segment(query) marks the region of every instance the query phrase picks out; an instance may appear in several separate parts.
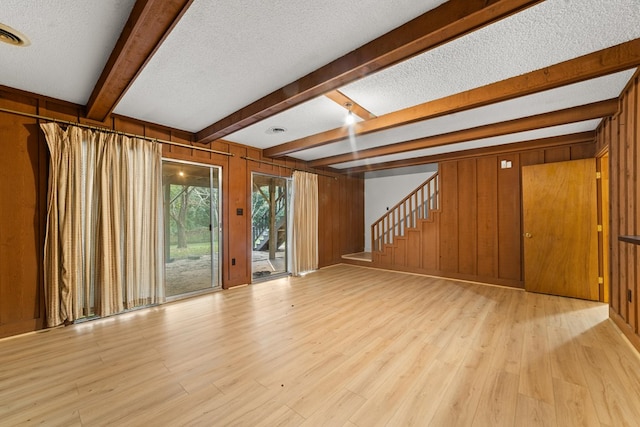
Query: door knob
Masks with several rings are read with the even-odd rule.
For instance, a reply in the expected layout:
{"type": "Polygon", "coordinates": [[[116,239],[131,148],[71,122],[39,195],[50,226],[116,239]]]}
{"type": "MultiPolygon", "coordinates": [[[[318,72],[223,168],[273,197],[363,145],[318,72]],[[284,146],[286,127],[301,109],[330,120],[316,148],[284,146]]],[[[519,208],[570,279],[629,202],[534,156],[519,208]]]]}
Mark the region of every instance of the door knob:
{"type": "Polygon", "coordinates": [[[524,237],[528,238],[532,238],[532,234],[528,233],[526,233],[525,232],[524,237]]]}

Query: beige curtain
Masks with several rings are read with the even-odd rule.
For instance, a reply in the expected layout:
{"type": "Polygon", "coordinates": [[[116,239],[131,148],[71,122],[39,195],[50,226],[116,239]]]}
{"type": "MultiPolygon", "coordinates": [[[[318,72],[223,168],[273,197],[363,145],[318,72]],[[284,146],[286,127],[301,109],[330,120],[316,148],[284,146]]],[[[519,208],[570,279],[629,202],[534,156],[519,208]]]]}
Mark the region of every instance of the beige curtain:
{"type": "Polygon", "coordinates": [[[318,269],[318,175],[299,171],[293,171],[293,211],[292,246],[291,250],[292,254],[292,273],[297,276],[303,273],[318,269]]]}
{"type": "Polygon", "coordinates": [[[70,126],[65,131],[54,123],[41,124],[51,154],[48,195],[48,214],[44,253],[45,295],[48,327],[88,316],[106,316],[134,307],[162,302],[164,298],[163,288],[161,191],[161,145],[150,141],[70,126]]]}

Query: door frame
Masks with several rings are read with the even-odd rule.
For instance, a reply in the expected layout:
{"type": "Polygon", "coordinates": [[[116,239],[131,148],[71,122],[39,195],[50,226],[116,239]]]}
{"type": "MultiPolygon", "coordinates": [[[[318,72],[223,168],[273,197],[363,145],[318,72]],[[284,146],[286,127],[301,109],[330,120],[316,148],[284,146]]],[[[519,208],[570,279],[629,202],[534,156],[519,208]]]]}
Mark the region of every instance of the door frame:
{"type": "Polygon", "coordinates": [[[251,207],[250,213],[249,238],[249,243],[251,266],[251,283],[266,281],[268,280],[290,275],[290,264],[291,266],[290,257],[291,225],[291,208],[290,204],[291,188],[291,183],[292,179],[289,177],[271,174],[258,171],[251,171],[250,195],[249,198],[250,202],[249,206],[251,207]],[[286,212],[286,251],[284,259],[285,265],[285,271],[275,274],[264,279],[260,279],[256,280],[253,276],[253,248],[254,244],[253,239],[253,205],[252,200],[254,189],[254,179],[255,175],[259,175],[267,177],[281,179],[285,182],[286,212]]]}
{"type": "MultiPolygon", "coordinates": [[[[586,158],[559,162],[543,163],[521,167],[522,207],[522,232],[524,287],[527,291],[599,301],[603,299],[602,286],[598,284],[599,264],[598,241],[602,233],[597,232],[598,216],[598,183],[596,177],[596,158],[586,158]],[[558,212],[558,208],[554,206],[550,211],[539,212],[539,215],[533,214],[532,202],[537,200],[541,194],[550,194],[552,202],[557,192],[552,194],[546,191],[547,187],[533,185],[539,181],[538,177],[547,175],[540,170],[534,171],[542,168],[558,171],[557,175],[564,178],[566,183],[579,185],[577,195],[582,193],[584,210],[576,210],[563,205],[568,199],[554,199],[565,209],[561,212],[570,212],[577,217],[560,214],[564,223],[568,218],[576,219],[581,231],[588,232],[586,241],[567,238],[565,231],[568,227],[570,231],[572,226],[562,227],[563,223],[544,216],[549,212],[558,212]],[[587,252],[586,271],[579,267],[574,259],[568,264],[558,263],[556,258],[551,264],[558,267],[563,275],[558,276],[565,288],[552,287],[547,284],[553,281],[548,276],[551,270],[538,265],[540,261],[547,261],[553,248],[557,254],[557,234],[564,238],[563,242],[571,241],[574,247],[587,252]],[[572,286],[566,287],[566,283],[573,283],[573,273],[586,280],[584,289],[580,290],[572,286]],[[576,181],[576,177],[584,177],[584,181],[576,181]],[[568,171],[579,172],[581,174],[568,174],[568,171]],[[531,182],[532,186],[527,186],[525,182],[531,182]],[[541,227],[541,221],[545,223],[545,227],[541,227]],[[560,265],[569,266],[561,269],[560,265]],[[576,242],[583,245],[575,246],[576,242]],[[540,281],[540,276],[546,280],[540,281]],[[583,162],[582,166],[577,164],[583,162]]],[[[568,191],[565,185],[563,190],[568,191]]]]}
{"type": "Polygon", "coordinates": [[[597,183],[598,201],[597,205],[598,211],[598,224],[602,227],[598,237],[599,265],[599,272],[600,290],[600,301],[607,303],[610,301],[610,255],[611,251],[610,232],[610,163],[609,149],[606,147],[596,155],[596,169],[599,174],[597,183]]]}
{"type": "MultiPolygon", "coordinates": [[[[223,211],[222,207],[223,201],[223,175],[221,166],[177,159],[162,157],[162,163],[166,162],[183,164],[187,165],[207,168],[209,169],[210,191],[214,190],[213,189],[214,168],[217,172],[218,190],[218,203],[217,210],[214,208],[212,203],[210,203],[210,217],[213,218],[213,213],[216,212],[218,217],[218,247],[217,260],[218,270],[216,273],[214,260],[212,252],[211,267],[211,274],[212,280],[216,279],[217,285],[209,288],[184,294],[167,297],[166,301],[172,301],[199,294],[223,289],[222,283],[223,277],[222,271],[223,267],[223,211]]],[[[210,226],[210,237],[213,243],[214,231],[212,226],[210,226]]],[[[163,221],[167,219],[164,218],[164,208],[163,211],[163,221]]],[[[211,245],[213,251],[213,244],[211,245]]]]}

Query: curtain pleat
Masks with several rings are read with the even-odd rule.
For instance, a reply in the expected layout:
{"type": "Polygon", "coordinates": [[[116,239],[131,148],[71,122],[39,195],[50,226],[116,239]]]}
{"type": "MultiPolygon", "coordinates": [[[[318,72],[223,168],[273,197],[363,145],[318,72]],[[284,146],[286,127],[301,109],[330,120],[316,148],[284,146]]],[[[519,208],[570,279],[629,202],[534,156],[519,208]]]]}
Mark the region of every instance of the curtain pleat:
{"type": "Polygon", "coordinates": [[[134,307],[162,302],[164,298],[163,283],[161,190],[161,145],[150,141],[69,126],[66,131],[54,123],[41,124],[51,155],[49,183],[47,231],[45,242],[45,295],[48,327],[91,315],[106,316],[134,307]]]}
{"type": "Polygon", "coordinates": [[[300,171],[293,171],[293,196],[292,259],[292,273],[297,276],[303,273],[318,269],[318,175],[300,171]]]}

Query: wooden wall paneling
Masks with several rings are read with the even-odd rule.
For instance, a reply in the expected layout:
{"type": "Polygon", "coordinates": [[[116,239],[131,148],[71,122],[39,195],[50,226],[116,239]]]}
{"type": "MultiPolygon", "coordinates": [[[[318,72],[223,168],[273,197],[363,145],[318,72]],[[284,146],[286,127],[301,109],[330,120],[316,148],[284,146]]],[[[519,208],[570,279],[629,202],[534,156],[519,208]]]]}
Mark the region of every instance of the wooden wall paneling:
{"type": "MultiPolygon", "coordinates": [[[[411,268],[421,268],[422,250],[422,238],[421,240],[422,233],[418,230],[413,229],[408,231],[407,238],[406,265],[411,268]]],[[[417,226],[422,228],[422,223],[417,226]]]]}
{"type": "MultiPolygon", "coordinates": [[[[635,196],[637,184],[637,170],[636,159],[637,145],[635,140],[637,123],[636,122],[636,111],[638,102],[637,97],[637,85],[635,84],[630,86],[626,96],[626,111],[627,115],[625,132],[626,134],[626,184],[627,226],[626,235],[637,235],[636,220],[636,200],[635,196]]],[[[637,245],[631,245],[627,244],[627,287],[632,293],[632,301],[627,302],[628,323],[636,333],[638,332],[637,313],[637,305],[635,301],[638,296],[636,291],[637,281],[636,271],[637,267],[636,262],[637,245]]]]}
{"type": "Polygon", "coordinates": [[[339,205],[335,208],[341,213],[338,219],[339,233],[339,241],[338,252],[334,252],[333,261],[335,263],[339,262],[342,254],[349,253],[350,246],[349,243],[352,237],[352,225],[350,212],[352,208],[350,198],[351,187],[348,178],[341,178],[337,179],[339,187],[339,205]]]}
{"type": "Polygon", "coordinates": [[[458,229],[458,214],[459,212],[457,190],[458,190],[458,162],[445,162],[440,165],[441,201],[442,202],[440,223],[439,262],[440,268],[443,272],[454,273],[458,273],[458,260],[459,256],[458,239],[459,234],[458,229]]]}
{"type": "Polygon", "coordinates": [[[617,314],[621,314],[621,297],[619,277],[620,273],[620,250],[622,243],[617,238],[620,233],[620,208],[619,204],[620,198],[620,157],[618,116],[614,116],[609,122],[611,129],[607,136],[609,137],[610,157],[609,163],[611,172],[610,181],[611,215],[610,221],[611,243],[612,248],[610,262],[611,293],[610,306],[617,314]]]}
{"type": "Polygon", "coordinates": [[[331,265],[334,244],[333,243],[334,237],[337,241],[338,236],[333,236],[333,225],[334,215],[329,214],[333,201],[337,186],[334,179],[319,175],[318,178],[319,185],[318,200],[318,240],[319,262],[319,267],[331,265]]]}
{"type": "Polygon", "coordinates": [[[365,227],[364,210],[365,206],[364,195],[364,179],[360,177],[352,177],[349,179],[353,182],[352,203],[356,203],[355,208],[352,212],[355,235],[352,241],[354,253],[364,251],[364,243],[365,227]]]}
{"type": "Polygon", "coordinates": [[[477,240],[478,228],[477,213],[478,209],[477,202],[477,191],[478,185],[485,185],[484,181],[478,183],[479,177],[477,176],[476,159],[467,159],[458,162],[458,252],[459,259],[458,266],[458,272],[467,275],[477,275],[477,240]]]}
{"type": "MultiPolygon", "coordinates": [[[[145,126],[144,132],[147,137],[160,139],[164,140],[171,141],[172,137],[170,130],[156,126],[145,126]]],[[[164,152],[164,145],[163,150],[164,152]]]]}
{"type": "MultiPolygon", "coordinates": [[[[632,184],[634,190],[630,196],[634,199],[635,211],[633,216],[634,222],[634,235],[640,235],[640,185],[638,185],[638,180],[640,176],[640,78],[636,75],[634,86],[635,97],[633,106],[635,111],[634,118],[635,127],[634,130],[634,141],[633,141],[635,153],[634,173],[631,179],[632,184]]],[[[633,306],[635,311],[636,323],[635,333],[640,337],[640,246],[634,245],[635,260],[631,260],[635,268],[635,278],[633,300],[633,306]]]]}
{"type": "MultiPolygon", "coordinates": [[[[628,218],[627,201],[628,175],[627,150],[628,138],[626,122],[627,118],[626,114],[628,97],[625,95],[622,99],[623,110],[618,119],[619,131],[618,149],[620,154],[619,164],[621,175],[619,193],[619,205],[620,209],[619,216],[619,232],[622,236],[628,234],[628,229],[627,222],[628,218]]],[[[628,250],[628,245],[624,243],[620,243],[620,249],[619,278],[621,299],[620,310],[620,314],[627,324],[629,322],[627,298],[628,284],[627,268],[628,250]]]]}
{"type": "Polygon", "coordinates": [[[332,203],[328,210],[323,213],[326,215],[332,215],[331,229],[331,233],[334,237],[332,240],[332,251],[328,258],[331,264],[338,262],[337,260],[341,257],[341,253],[343,249],[343,241],[347,238],[346,233],[348,233],[346,229],[349,226],[345,222],[344,218],[348,215],[348,209],[349,209],[345,185],[345,181],[341,179],[328,178],[335,187],[332,197],[332,203]]]}
{"type": "Polygon", "coordinates": [[[594,158],[596,154],[596,148],[597,150],[596,144],[592,143],[586,143],[584,144],[577,144],[570,146],[570,156],[571,160],[578,160],[590,158],[594,158]]]}
{"type": "Polygon", "coordinates": [[[113,124],[114,129],[123,132],[139,135],[145,136],[145,125],[140,122],[117,116],[118,117],[114,117],[113,124]]]}
{"type": "MultiPolygon", "coordinates": [[[[44,229],[46,214],[46,176],[48,168],[48,150],[36,119],[0,112],[0,196],[1,200],[0,207],[0,337],[36,330],[44,326],[42,247],[44,243],[44,229]]],[[[38,114],[38,100],[2,91],[0,95],[0,106],[33,114],[38,114]]]]}
{"type": "Polygon", "coordinates": [[[395,265],[402,267],[406,267],[406,258],[407,238],[403,236],[395,238],[392,262],[395,265]]]}
{"type": "Polygon", "coordinates": [[[500,161],[504,160],[511,161],[512,167],[498,170],[498,219],[499,263],[499,279],[522,281],[522,250],[520,174],[519,154],[509,154],[498,157],[500,161]]]}
{"type": "Polygon", "coordinates": [[[248,232],[250,217],[248,202],[248,190],[249,186],[248,179],[247,161],[241,158],[246,155],[246,149],[231,144],[230,151],[234,156],[229,158],[228,173],[226,181],[226,189],[224,197],[227,201],[225,211],[227,221],[224,253],[224,265],[227,271],[225,276],[227,281],[222,284],[226,288],[251,282],[251,250],[248,232]],[[242,215],[237,211],[242,209],[242,215]]]}
{"type": "Polygon", "coordinates": [[[497,277],[498,273],[498,250],[499,246],[498,231],[497,176],[499,162],[497,156],[491,156],[477,159],[477,173],[478,181],[477,204],[477,257],[478,261],[477,272],[478,276],[483,277],[497,277]]]}
{"type": "Polygon", "coordinates": [[[47,117],[74,122],[78,122],[80,118],[81,110],[78,106],[74,105],[58,103],[48,99],[39,100],[39,105],[38,114],[47,117]]]}
{"type": "Polygon", "coordinates": [[[609,176],[609,155],[607,150],[606,152],[597,158],[597,169],[600,174],[600,178],[598,181],[598,224],[602,225],[602,230],[598,235],[598,246],[599,278],[603,278],[600,286],[600,302],[609,303],[610,299],[610,260],[610,218],[609,211],[610,207],[609,184],[610,180],[609,176]]]}
{"type": "Polygon", "coordinates": [[[610,264],[611,268],[610,283],[611,294],[610,305],[610,316],[635,346],[640,351],[640,335],[638,329],[638,312],[640,305],[638,298],[639,276],[638,265],[640,261],[637,245],[619,241],[618,236],[627,234],[636,235],[640,233],[640,188],[638,184],[638,170],[640,166],[640,151],[638,147],[640,140],[640,104],[638,72],[621,94],[619,114],[602,123],[598,132],[603,140],[609,139],[611,223],[611,253],[610,264]],[[632,291],[632,301],[628,301],[628,291],[632,291]]]}
{"type": "Polygon", "coordinates": [[[555,148],[549,148],[544,150],[545,156],[545,163],[559,162],[563,161],[567,161],[571,160],[571,151],[570,147],[557,147],[555,148]]]}
{"type": "Polygon", "coordinates": [[[440,220],[441,216],[439,211],[433,211],[430,219],[422,222],[423,235],[421,253],[421,267],[425,270],[432,272],[441,270],[440,264],[439,247],[440,220]]]}
{"type": "Polygon", "coordinates": [[[543,148],[538,150],[533,150],[520,153],[520,166],[526,166],[540,164],[544,163],[544,152],[543,148]]]}

